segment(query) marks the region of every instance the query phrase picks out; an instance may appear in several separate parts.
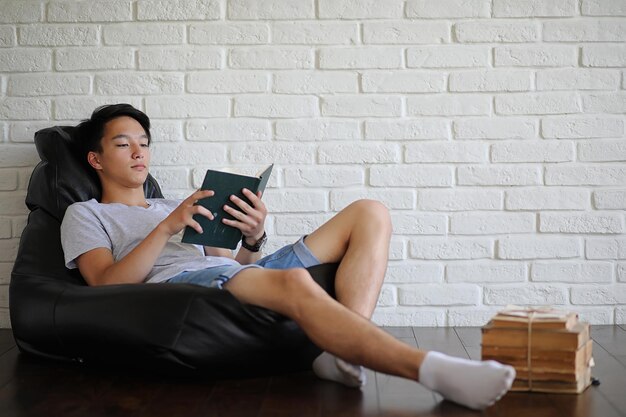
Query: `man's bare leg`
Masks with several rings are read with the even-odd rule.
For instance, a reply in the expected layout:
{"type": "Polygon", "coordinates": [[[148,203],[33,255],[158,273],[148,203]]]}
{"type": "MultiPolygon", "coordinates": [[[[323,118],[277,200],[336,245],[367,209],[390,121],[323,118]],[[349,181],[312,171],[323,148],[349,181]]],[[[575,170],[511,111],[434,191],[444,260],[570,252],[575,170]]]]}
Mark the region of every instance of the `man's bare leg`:
{"type": "MultiPolygon", "coordinates": [[[[383,204],[372,200],[360,200],[351,204],[307,237],[304,242],[314,255],[322,262],[340,262],[335,279],[335,287],[337,300],[346,307],[367,319],[371,318],[377,302],[387,266],[391,226],[388,210],[383,204]]],[[[352,365],[324,351],[312,364],[314,372],[321,378],[338,382],[351,387],[358,387],[364,385],[367,379],[363,367],[352,365]]]]}
{"type": "Polygon", "coordinates": [[[516,373],[513,368],[492,361],[480,362],[448,357],[437,352],[428,352],[414,348],[399,341],[377,327],[363,317],[337,302],[316,284],[305,269],[274,270],[262,269],[245,269],[225,284],[225,288],[242,302],[267,308],[287,316],[296,321],[314,343],[326,351],[351,363],[362,365],[378,371],[422,382],[427,387],[441,393],[445,398],[476,409],[484,408],[494,403],[509,390],[516,373]]]}

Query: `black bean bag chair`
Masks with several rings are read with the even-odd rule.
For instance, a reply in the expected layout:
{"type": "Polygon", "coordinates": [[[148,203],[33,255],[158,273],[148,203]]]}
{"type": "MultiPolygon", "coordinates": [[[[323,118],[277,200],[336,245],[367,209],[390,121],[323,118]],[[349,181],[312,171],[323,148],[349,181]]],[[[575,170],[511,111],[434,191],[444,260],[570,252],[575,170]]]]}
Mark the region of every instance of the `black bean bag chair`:
{"type": "MultiPolygon", "coordinates": [[[[111,365],[137,368],[173,375],[197,375],[217,377],[248,376],[310,369],[311,360],[321,352],[293,321],[272,311],[240,303],[229,292],[187,284],[133,284],[92,287],[86,285],[78,270],[65,269],[60,237],[60,225],[66,209],[72,203],[100,197],[99,182],[89,172],[75,153],[72,138],[73,127],[52,127],[36,132],[35,142],[41,161],[32,172],[26,202],[30,212],[27,225],[22,234],[10,284],[10,313],[12,329],[17,345],[22,353],[86,364],[111,365]]],[[[326,264],[308,269],[315,280],[334,297],[334,277],[338,265],[326,264]]],[[[147,198],[163,198],[162,193],[155,179],[149,175],[144,187],[147,198]]]]}

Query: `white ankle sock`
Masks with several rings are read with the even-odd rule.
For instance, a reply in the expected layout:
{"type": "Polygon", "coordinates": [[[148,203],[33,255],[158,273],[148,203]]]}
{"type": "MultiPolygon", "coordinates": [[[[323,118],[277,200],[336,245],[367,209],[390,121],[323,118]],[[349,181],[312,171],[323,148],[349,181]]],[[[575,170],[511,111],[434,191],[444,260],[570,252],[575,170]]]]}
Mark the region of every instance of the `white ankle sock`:
{"type": "Polygon", "coordinates": [[[419,370],[419,382],[428,388],[438,392],[447,399],[458,403],[473,409],[483,409],[495,403],[509,390],[515,378],[516,374],[514,367],[501,364],[493,360],[485,361],[475,361],[449,356],[438,352],[430,351],[426,356],[419,370]]]}
{"type": "Polygon", "coordinates": [[[350,387],[362,387],[366,382],[366,376],[363,367],[359,366],[353,365],[338,358],[327,352],[324,352],[315,359],[312,366],[314,372],[319,378],[334,381],[350,387]]]}

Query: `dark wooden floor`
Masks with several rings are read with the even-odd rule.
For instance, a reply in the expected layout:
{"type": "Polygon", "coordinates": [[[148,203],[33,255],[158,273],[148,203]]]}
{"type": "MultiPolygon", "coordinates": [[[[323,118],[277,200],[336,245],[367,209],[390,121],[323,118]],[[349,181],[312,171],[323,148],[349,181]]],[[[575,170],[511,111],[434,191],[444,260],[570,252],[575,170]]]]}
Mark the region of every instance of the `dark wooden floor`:
{"type": "MultiPolygon", "coordinates": [[[[27,416],[47,417],[66,416],[144,416],[148,417],[243,416],[399,416],[473,416],[482,414],[448,402],[416,383],[382,374],[368,371],[368,383],[362,390],[348,389],[336,384],[321,381],[308,373],[253,379],[201,382],[143,375],[130,371],[89,369],[48,361],[38,360],[20,355],[9,330],[0,330],[0,417],[27,416]]],[[[626,326],[592,326],[593,350],[596,365],[592,374],[601,380],[600,386],[592,386],[580,395],[529,393],[509,393],[500,402],[481,413],[488,416],[577,417],[603,417],[626,416],[626,326]]],[[[431,349],[466,358],[480,359],[480,328],[386,328],[389,332],[411,344],[424,349],[431,349]]]]}

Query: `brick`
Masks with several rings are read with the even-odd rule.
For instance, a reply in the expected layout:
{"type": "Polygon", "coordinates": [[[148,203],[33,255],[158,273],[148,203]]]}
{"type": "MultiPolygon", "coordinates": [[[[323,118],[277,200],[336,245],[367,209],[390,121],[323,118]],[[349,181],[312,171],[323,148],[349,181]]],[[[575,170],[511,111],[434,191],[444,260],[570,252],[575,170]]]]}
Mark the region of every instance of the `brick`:
{"type": "Polygon", "coordinates": [[[370,199],[379,201],[385,205],[388,209],[395,210],[395,209],[402,210],[413,209],[415,206],[415,201],[414,191],[401,189],[395,190],[385,190],[365,188],[366,189],[346,189],[332,190],[330,196],[330,205],[331,209],[337,211],[347,206],[353,202],[362,199],[370,199]]]}
{"type": "MultiPolygon", "coordinates": [[[[59,96],[55,98],[54,113],[54,120],[80,120],[89,117],[96,107],[113,103],[127,103],[139,109],[142,109],[140,97],[107,97],[85,96],[65,97],[59,96]]],[[[158,117],[148,112],[153,117],[158,117]]]]}
{"type": "Polygon", "coordinates": [[[323,212],[327,210],[327,192],[307,190],[302,191],[282,190],[281,191],[268,189],[263,197],[265,204],[272,213],[283,213],[312,212],[323,212]]]}
{"type": "Polygon", "coordinates": [[[473,22],[465,22],[455,24],[454,29],[457,41],[464,43],[504,43],[511,42],[515,43],[530,42],[535,42],[539,40],[539,25],[535,22],[487,21],[475,21],[473,22]]]}
{"type": "Polygon", "coordinates": [[[580,240],[576,238],[564,237],[540,236],[533,236],[531,237],[505,237],[498,240],[498,259],[551,259],[574,258],[580,257],[582,253],[581,248],[580,240]]]}
{"type": "Polygon", "coordinates": [[[187,143],[183,146],[176,143],[160,143],[152,148],[152,165],[157,166],[171,166],[175,165],[192,166],[194,165],[224,163],[226,162],[226,147],[221,145],[201,143],[187,143]]]}
{"type": "Polygon", "coordinates": [[[232,20],[248,20],[261,19],[274,20],[284,19],[288,20],[295,19],[315,19],[315,6],[313,0],[260,0],[252,2],[245,0],[233,0],[228,2],[228,18],[232,20]]]}
{"type": "Polygon", "coordinates": [[[214,49],[203,47],[193,47],[159,48],[143,47],[138,50],[138,68],[142,70],[193,70],[216,69],[222,68],[223,53],[221,49],[214,49]]]}
{"type": "Polygon", "coordinates": [[[588,190],[572,188],[551,187],[531,188],[526,187],[519,189],[514,189],[505,191],[505,206],[507,210],[529,210],[533,211],[544,210],[584,210],[589,209],[590,194],[588,190]]]}
{"type": "Polygon", "coordinates": [[[402,49],[391,47],[335,47],[333,48],[321,48],[319,51],[319,65],[320,69],[389,69],[402,67],[402,49]]]}
{"type": "Polygon", "coordinates": [[[591,238],[586,240],[585,250],[587,259],[626,259],[626,238],[591,238]]]}
{"type": "Polygon", "coordinates": [[[433,95],[411,96],[407,97],[407,114],[411,116],[477,116],[490,114],[491,108],[491,97],[483,95],[473,94],[448,94],[444,95],[433,95]]]}
{"type": "Polygon", "coordinates": [[[17,251],[19,244],[19,239],[0,239],[0,262],[9,262],[13,263],[15,260],[17,255],[17,251]]]}
{"type": "Polygon", "coordinates": [[[569,21],[548,21],[543,24],[543,40],[548,42],[552,41],[569,42],[592,42],[597,41],[601,42],[626,41],[626,22],[620,19],[613,20],[585,19],[587,20],[569,21]]]}
{"type": "Polygon", "coordinates": [[[602,16],[626,16],[626,4],[619,0],[583,0],[581,6],[581,15],[602,16]]]}
{"type": "Polygon", "coordinates": [[[184,140],[183,130],[182,126],[182,122],[178,121],[166,120],[161,120],[151,119],[151,134],[153,142],[179,142],[184,140]]]}
{"type": "Polygon", "coordinates": [[[68,46],[97,45],[99,36],[97,27],[93,26],[82,26],[74,25],[70,26],[62,25],[41,25],[20,27],[18,33],[18,40],[20,45],[35,46],[68,46]]]}
{"type": "Polygon", "coordinates": [[[39,130],[45,128],[50,127],[50,120],[46,120],[44,121],[36,121],[16,122],[12,122],[9,127],[9,141],[17,143],[34,143],[34,134],[39,130]]]}
{"type": "Polygon", "coordinates": [[[455,262],[446,264],[446,281],[450,283],[505,283],[524,282],[527,274],[527,269],[525,264],[519,263],[489,263],[483,264],[463,262],[455,262]]]}
{"type": "Polygon", "coordinates": [[[0,15],[0,23],[7,23],[11,24],[22,23],[28,23],[41,22],[43,15],[44,5],[39,1],[34,1],[24,0],[20,1],[10,0],[0,0],[0,9],[2,12],[0,15]]]}
{"type": "Polygon", "coordinates": [[[192,141],[227,142],[250,141],[267,141],[271,139],[271,123],[266,120],[233,118],[227,119],[195,120],[189,120],[186,124],[186,139],[192,141]]]}
{"type": "Polygon", "coordinates": [[[189,44],[215,44],[219,45],[228,44],[265,44],[269,42],[269,26],[264,23],[238,23],[232,22],[226,23],[213,22],[209,23],[197,23],[189,25],[189,44]]]}
{"type": "Polygon", "coordinates": [[[442,45],[438,46],[433,46],[411,47],[407,48],[407,68],[448,68],[479,67],[485,67],[489,66],[491,54],[490,48],[482,46],[477,46],[442,45]]]}
{"type": "Polygon", "coordinates": [[[70,75],[62,74],[25,74],[23,75],[15,75],[9,77],[7,88],[7,94],[10,96],[21,96],[25,97],[34,96],[79,94],[85,95],[90,93],[91,80],[89,75],[74,74],[70,75]]]}
{"type": "Polygon", "coordinates": [[[330,216],[327,214],[299,214],[294,216],[290,215],[277,215],[275,221],[275,228],[277,233],[284,236],[301,236],[309,234],[320,227],[327,221],[328,221],[330,216]]]}
{"type": "Polygon", "coordinates": [[[17,172],[12,169],[0,169],[0,191],[12,191],[17,189],[18,185],[18,179],[17,172]]]}
{"type": "Polygon", "coordinates": [[[338,163],[353,163],[364,164],[389,163],[400,162],[401,158],[400,147],[396,144],[392,144],[386,143],[382,144],[374,143],[368,143],[360,144],[357,148],[353,143],[341,144],[323,144],[318,147],[318,159],[321,164],[338,163]]]}
{"type": "Polygon", "coordinates": [[[26,49],[0,49],[0,72],[32,72],[47,71],[52,68],[52,51],[47,49],[30,48],[26,49]]]}
{"type": "Polygon", "coordinates": [[[6,26],[0,26],[0,47],[12,47],[16,45],[16,31],[14,27],[6,26]]]}
{"type": "Polygon", "coordinates": [[[576,310],[579,314],[579,320],[590,323],[592,325],[609,325],[614,323],[613,318],[613,313],[612,309],[606,309],[605,307],[601,307],[596,309],[590,309],[577,307],[576,310]]]}
{"type": "Polygon", "coordinates": [[[554,140],[550,141],[546,140],[534,140],[530,141],[512,141],[502,142],[491,145],[491,161],[496,163],[509,162],[564,162],[573,161],[575,157],[574,145],[570,142],[558,141],[554,140]]]}
{"type": "Polygon", "coordinates": [[[432,44],[445,43],[450,41],[450,31],[449,24],[442,22],[418,22],[418,23],[398,21],[386,21],[382,22],[365,22],[363,25],[363,44],[432,44]]]}
{"type": "Polygon", "coordinates": [[[322,98],[321,107],[321,114],[324,116],[347,117],[401,117],[402,107],[401,97],[395,96],[383,96],[341,95],[339,96],[327,96],[322,98]]]}
{"type": "Polygon", "coordinates": [[[372,321],[379,326],[394,326],[405,327],[412,326],[435,327],[440,327],[446,325],[446,317],[444,311],[427,311],[419,308],[418,311],[405,311],[407,308],[394,308],[388,311],[379,307],[373,314],[372,321]]]}
{"type": "Polygon", "coordinates": [[[49,100],[28,98],[5,98],[0,100],[0,119],[11,120],[42,120],[50,118],[51,110],[51,105],[49,100]]]}
{"type": "Polygon", "coordinates": [[[586,67],[613,67],[622,68],[626,66],[626,46],[622,45],[608,44],[609,45],[604,45],[582,46],[582,65],[586,67]]]}
{"type": "Polygon", "coordinates": [[[78,1],[56,1],[48,3],[47,18],[47,22],[64,22],[68,23],[81,22],[111,22],[130,21],[133,19],[132,12],[132,0],[94,0],[86,2],[78,1]]]}
{"type": "Polygon", "coordinates": [[[619,282],[626,282],[626,263],[618,263],[617,266],[617,278],[619,282]]]}
{"type": "Polygon", "coordinates": [[[318,7],[319,19],[371,19],[394,18],[403,18],[404,0],[390,0],[383,2],[372,0],[318,0],[318,7]]]}
{"type": "Polygon", "coordinates": [[[390,263],[386,271],[385,282],[390,283],[439,283],[443,282],[444,268],[442,264],[424,263],[416,264],[404,262],[400,264],[396,264],[390,263]]]}
{"type": "MultiPolygon", "coordinates": [[[[11,219],[9,218],[1,218],[0,216],[0,239],[6,239],[11,238],[12,234],[11,227],[11,219]]],[[[2,265],[3,264],[0,264],[0,269],[2,265]]]]}
{"type": "Polygon", "coordinates": [[[0,263],[0,284],[8,284],[10,283],[11,275],[12,270],[14,265],[15,264],[7,262],[4,262],[0,263]]]}
{"type": "Polygon", "coordinates": [[[490,2],[487,0],[444,0],[434,3],[427,0],[408,0],[406,7],[406,16],[409,18],[417,18],[421,19],[428,18],[460,18],[483,17],[490,17],[490,2]]]}
{"type": "Polygon", "coordinates": [[[593,185],[605,185],[609,186],[613,185],[622,186],[626,177],[626,168],[622,165],[605,165],[601,166],[591,165],[579,165],[568,166],[545,166],[545,185],[570,185],[574,186],[593,185]]]}
{"type": "MultiPolygon", "coordinates": [[[[3,193],[2,200],[0,200],[0,216],[8,215],[9,216],[21,215],[27,212],[27,208],[25,204],[25,200],[26,194],[21,192],[15,194],[12,193],[7,195],[3,193]]],[[[2,161],[0,158],[0,166],[2,166],[2,161]]]]}
{"type": "Polygon", "coordinates": [[[579,286],[571,288],[571,302],[575,305],[607,305],[622,304],[626,303],[626,285],[620,284],[613,284],[615,285],[599,286],[579,286]]]}
{"type": "Polygon", "coordinates": [[[507,305],[511,304],[520,305],[564,305],[568,300],[567,289],[564,287],[548,285],[542,285],[527,284],[522,285],[484,287],[484,303],[487,305],[507,305]]]}
{"type": "Polygon", "coordinates": [[[186,168],[172,168],[152,167],[150,170],[151,175],[155,177],[162,189],[180,189],[189,188],[189,174],[186,168]]]}
{"type": "Polygon", "coordinates": [[[597,209],[626,209],[626,190],[622,189],[623,190],[597,190],[593,192],[593,196],[594,206],[597,209]]]}
{"type": "Polygon", "coordinates": [[[183,74],[169,73],[144,73],[120,73],[96,74],[95,79],[95,93],[101,95],[143,94],[172,94],[183,93],[184,87],[184,78],[183,74]]]}
{"type": "Polygon", "coordinates": [[[285,186],[290,187],[345,187],[364,184],[364,173],[362,168],[350,166],[342,166],[316,167],[303,167],[285,168],[284,175],[285,186]]]}
{"type": "Polygon", "coordinates": [[[591,113],[618,113],[616,114],[626,113],[626,92],[613,92],[609,93],[590,93],[582,96],[582,105],[584,112],[591,113]]]}
{"type": "Polygon", "coordinates": [[[474,92],[489,91],[493,92],[508,91],[529,91],[531,88],[532,73],[528,71],[513,71],[509,70],[503,71],[468,71],[451,73],[449,77],[449,85],[450,91],[467,92],[474,92]]]}
{"type": "Polygon", "coordinates": [[[555,282],[578,283],[608,283],[612,282],[613,276],[613,265],[608,262],[553,262],[549,263],[541,262],[532,263],[531,274],[531,280],[537,282],[555,282]]]}
{"type": "Polygon", "coordinates": [[[107,25],[103,26],[103,40],[105,45],[166,45],[179,44],[183,43],[185,36],[185,26],[181,24],[153,23],[123,23],[107,25]]]}
{"type": "Polygon", "coordinates": [[[616,71],[564,69],[565,70],[550,70],[537,72],[537,90],[612,90],[618,88],[620,83],[620,73],[616,71]]]}
{"type": "Polygon", "coordinates": [[[334,71],[330,72],[306,71],[282,71],[274,74],[272,91],[276,93],[295,93],[299,94],[330,93],[358,93],[358,74],[349,72],[334,71]]]}
{"type": "Polygon", "coordinates": [[[229,99],[225,97],[198,95],[184,95],[182,96],[164,96],[148,97],[145,99],[146,113],[155,118],[162,118],[221,117],[225,117],[229,116],[229,99]]]}
{"type": "Polygon", "coordinates": [[[566,93],[557,92],[555,93],[543,93],[529,94],[521,93],[504,95],[495,97],[495,110],[497,114],[529,115],[558,114],[576,113],[582,111],[577,94],[568,92],[566,93]]]}
{"type": "Polygon", "coordinates": [[[299,47],[274,47],[270,48],[258,47],[253,48],[235,48],[230,51],[229,60],[229,67],[239,69],[302,69],[314,67],[314,52],[312,49],[299,47]]]}
{"type": "Polygon", "coordinates": [[[382,167],[375,166],[370,168],[370,185],[376,187],[385,187],[389,186],[400,187],[448,187],[452,185],[453,181],[453,172],[452,167],[446,166],[397,165],[390,165],[382,167]]]}
{"type": "Polygon", "coordinates": [[[531,233],[535,231],[535,215],[532,213],[455,213],[450,216],[450,234],[461,235],[473,235],[513,233],[531,233]]]}
{"type": "Polygon", "coordinates": [[[137,20],[213,20],[221,18],[220,0],[137,0],[137,20]]]}
{"type": "Polygon", "coordinates": [[[433,142],[429,142],[410,144],[405,144],[405,162],[410,163],[420,162],[427,163],[471,163],[488,162],[488,145],[479,143],[442,141],[433,142]]]}
{"type": "Polygon", "coordinates": [[[493,16],[498,17],[567,17],[577,15],[577,0],[563,0],[556,2],[549,0],[494,0],[493,5],[493,16]]]}
{"type": "Polygon", "coordinates": [[[445,235],[447,227],[447,219],[445,215],[434,214],[436,215],[416,213],[418,214],[392,213],[391,217],[394,235],[445,235]]]}
{"type": "Polygon", "coordinates": [[[403,240],[397,240],[392,237],[389,248],[389,260],[391,261],[398,260],[402,260],[406,259],[406,255],[405,244],[403,240]]]}
{"type": "Polygon", "coordinates": [[[600,213],[596,212],[592,213],[552,213],[546,212],[539,215],[539,228],[540,232],[549,233],[602,233],[606,234],[617,233],[622,233],[624,229],[623,215],[616,213],[600,213]]]}
{"type": "Polygon", "coordinates": [[[360,130],[358,121],[316,118],[317,119],[277,120],[275,126],[275,136],[276,140],[314,141],[333,140],[341,140],[360,139],[360,130]]]}
{"type": "Polygon", "coordinates": [[[476,118],[455,120],[452,129],[455,139],[525,139],[536,138],[538,129],[537,123],[534,119],[530,119],[506,117],[491,117],[487,118],[476,118]]]}
{"type": "Polygon", "coordinates": [[[13,217],[12,222],[12,234],[14,238],[18,238],[22,236],[21,235],[27,224],[28,219],[28,215],[21,215],[23,216],[19,216],[13,217]]]}
{"type": "Polygon", "coordinates": [[[447,326],[454,327],[481,327],[487,324],[496,313],[502,309],[493,307],[489,309],[473,307],[462,307],[460,308],[449,308],[447,314],[447,326]]]}
{"type": "Polygon", "coordinates": [[[317,98],[312,96],[269,95],[241,95],[234,98],[234,115],[237,117],[304,117],[316,116],[318,109],[317,98]]]}
{"type": "Polygon", "coordinates": [[[380,140],[409,140],[432,139],[446,139],[448,136],[448,122],[443,120],[419,120],[374,120],[365,122],[365,139],[380,140]]]}
{"type": "Polygon", "coordinates": [[[192,73],[187,76],[187,91],[193,93],[242,93],[267,92],[269,87],[270,74],[262,72],[245,71],[222,71],[196,72],[192,73]]]}
{"type": "Polygon", "coordinates": [[[494,240],[485,238],[468,238],[446,237],[421,237],[418,239],[410,239],[409,253],[411,258],[432,260],[439,259],[455,260],[470,259],[493,258],[494,252],[494,240]]]}
{"type": "Polygon", "coordinates": [[[567,45],[540,45],[534,46],[523,45],[519,46],[496,46],[494,49],[494,67],[573,67],[578,65],[578,47],[567,45]]]}
{"type": "Polygon", "coordinates": [[[377,307],[381,307],[396,306],[397,304],[397,295],[396,288],[392,286],[383,285],[381,288],[381,292],[377,301],[377,307]]]}
{"type": "Polygon", "coordinates": [[[403,71],[388,71],[384,72],[366,72],[362,74],[362,84],[363,92],[385,92],[408,93],[417,93],[440,92],[445,91],[446,78],[445,74],[429,72],[403,71]]]}
{"type": "Polygon", "coordinates": [[[609,140],[604,139],[600,140],[595,140],[591,142],[578,143],[578,160],[587,162],[618,161],[626,161],[626,141],[623,139],[609,140]]]}
{"type": "Polygon", "coordinates": [[[55,69],[59,71],[101,70],[113,70],[130,69],[134,68],[134,54],[132,50],[125,48],[97,47],[99,48],[83,48],[61,49],[56,51],[55,58],[55,69]]]}
{"type": "Polygon", "coordinates": [[[417,208],[426,211],[463,211],[486,210],[502,210],[502,191],[480,190],[468,190],[454,189],[452,190],[420,190],[418,193],[417,208]]]}
{"type": "Polygon", "coordinates": [[[457,171],[458,185],[473,185],[490,186],[494,185],[511,186],[538,185],[542,183],[541,178],[541,171],[538,167],[532,166],[518,166],[497,165],[493,166],[460,166],[457,171]]]}
{"type": "Polygon", "coordinates": [[[263,142],[259,144],[243,144],[231,149],[230,154],[231,161],[235,163],[251,163],[258,164],[262,163],[267,164],[272,163],[283,164],[313,164],[315,156],[315,149],[311,144],[288,143],[279,143],[269,146],[263,142]]]}
{"type": "Polygon", "coordinates": [[[479,286],[467,284],[421,284],[419,285],[406,285],[398,288],[399,293],[398,296],[399,304],[403,305],[424,306],[472,305],[478,304],[480,295],[479,286]]]}
{"type": "Polygon", "coordinates": [[[600,116],[595,117],[573,118],[548,118],[542,119],[541,126],[541,130],[543,138],[569,138],[578,139],[593,138],[616,137],[624,136],[624,120],[616,118],[608,118],[600,116]]]}
{"type": "Polygon", "coordinates": [[[333,22],[326,22],[325,21],[308,23],[302,22],[278,22],[273,24],[272,41],[273,44],[303,44],[334,45],[347,44],[352,45],[358,43],[359,39],[359,26],[355,23],[333,22]]]}

